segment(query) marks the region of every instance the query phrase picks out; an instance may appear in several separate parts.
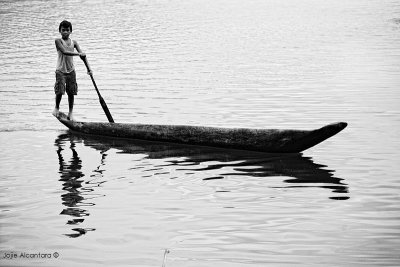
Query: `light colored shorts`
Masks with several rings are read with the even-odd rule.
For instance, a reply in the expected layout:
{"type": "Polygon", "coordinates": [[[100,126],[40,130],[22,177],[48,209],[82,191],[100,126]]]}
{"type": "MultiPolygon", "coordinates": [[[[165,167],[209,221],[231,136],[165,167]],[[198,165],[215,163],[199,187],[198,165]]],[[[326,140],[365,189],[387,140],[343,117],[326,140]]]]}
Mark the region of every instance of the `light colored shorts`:
{"type": "Polygon", "coordinates": [[[76,75],[75,71],[73,71],[69,73],[65,73],[58,71],[56,71],[56,80],[54,88],[55,94],[60,94],[64,95],[66,91],[68,95],[77,95],[78,89],[78,87],[76,81],[76,75]]]}

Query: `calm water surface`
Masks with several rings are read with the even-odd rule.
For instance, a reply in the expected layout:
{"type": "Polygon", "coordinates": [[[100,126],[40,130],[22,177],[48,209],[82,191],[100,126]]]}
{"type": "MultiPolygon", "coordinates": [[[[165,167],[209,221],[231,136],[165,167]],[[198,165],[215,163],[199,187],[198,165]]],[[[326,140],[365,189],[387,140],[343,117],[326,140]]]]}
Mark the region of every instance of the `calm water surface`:
{"type": "MultiPolygon", "coordinates": [[[[161,266],[167,249],[165,266],[400,266],[400,182],[399,178],[400,80],[400,3],[394,0],[348,1],[285,0],[249,1],[171,1],[0,1],[0,142],[0,266],[161,266]],[[70,134],[51,114],[54,103],[53,87],[56,58],[54,39],[59,36],[58,25],[64,18],[73,22],[73,36],[87,54],[97,83],[116,121],[121,122],[202,125],[228,127],[313,129],[335,121],[346,121],[350,125],[342,133],[300,155],[274,155],[138,141],[131,142],[70,134]],[[23,252],[49,254],[52,259],[20,258],[23,252]],[[13,253],[19,254],[16,259],[3,258],[13,253]]],[[[76,57],[75,62],[79,87],[75,108],[77,119],[89,121],[107,121],[82,62],[76,57]]],[[[63,98],[61,110],[67,110],[67,100],[63,98]]]]}

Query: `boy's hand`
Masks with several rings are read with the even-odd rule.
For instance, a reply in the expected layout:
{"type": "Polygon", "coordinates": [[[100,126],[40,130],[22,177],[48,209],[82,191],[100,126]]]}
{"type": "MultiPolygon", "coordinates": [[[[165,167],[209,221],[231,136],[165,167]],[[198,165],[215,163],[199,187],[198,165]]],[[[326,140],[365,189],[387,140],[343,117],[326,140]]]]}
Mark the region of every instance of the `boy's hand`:
{"type": "Polygon", "coordinates": [[[86,54],[84,53],[79,53],[80,58],[83,60],[86,58],[86,54]]]}

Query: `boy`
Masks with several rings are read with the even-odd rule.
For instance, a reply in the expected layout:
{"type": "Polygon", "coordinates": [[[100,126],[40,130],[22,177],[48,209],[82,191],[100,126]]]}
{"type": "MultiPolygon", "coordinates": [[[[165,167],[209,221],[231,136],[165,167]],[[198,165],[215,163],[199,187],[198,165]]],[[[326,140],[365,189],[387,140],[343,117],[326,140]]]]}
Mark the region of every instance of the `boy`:
{"type": "MultiPolygon", "coordinates": [[[[52,114],[57,117],[59,113],[59,106],[63,95],[67,92],[68,96],[69,108],[68,119],[73,121],[73,115],[74,95],[77,95],[78,87],[77,87],[75,70],[73,60],[73,56],[80,56],[81,59],[84,60],[86,56],[82,51],[79,46],[77,42],[70,39],[69,37],[72,32],[72,24],[65,20],[60,23],[59,27],[59,31],[61,35],[61,38],[57,38],[55,41],[58,57],[56,69],[56,82],[54,88],[56,96],[55,99],[55,108],[52,114]],[[79,52],[74,52],[74,48],[78,51],[79,52]]],[[[88,74],[93,72],[89,69],[88,74]]]]}

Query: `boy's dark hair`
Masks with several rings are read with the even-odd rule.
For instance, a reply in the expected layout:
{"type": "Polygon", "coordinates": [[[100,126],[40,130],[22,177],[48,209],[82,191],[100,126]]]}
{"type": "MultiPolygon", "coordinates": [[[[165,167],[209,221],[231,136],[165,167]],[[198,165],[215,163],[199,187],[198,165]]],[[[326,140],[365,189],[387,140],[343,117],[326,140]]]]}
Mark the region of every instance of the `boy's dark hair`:
{"type": "Polygon", "coordinates": [[[61,31],[61,27],[67,28],[71,28],[70,29],[72,33],[72,24],[68,21],[65,20],[61,22],[59,26],[59,32],[61,31]]]}

